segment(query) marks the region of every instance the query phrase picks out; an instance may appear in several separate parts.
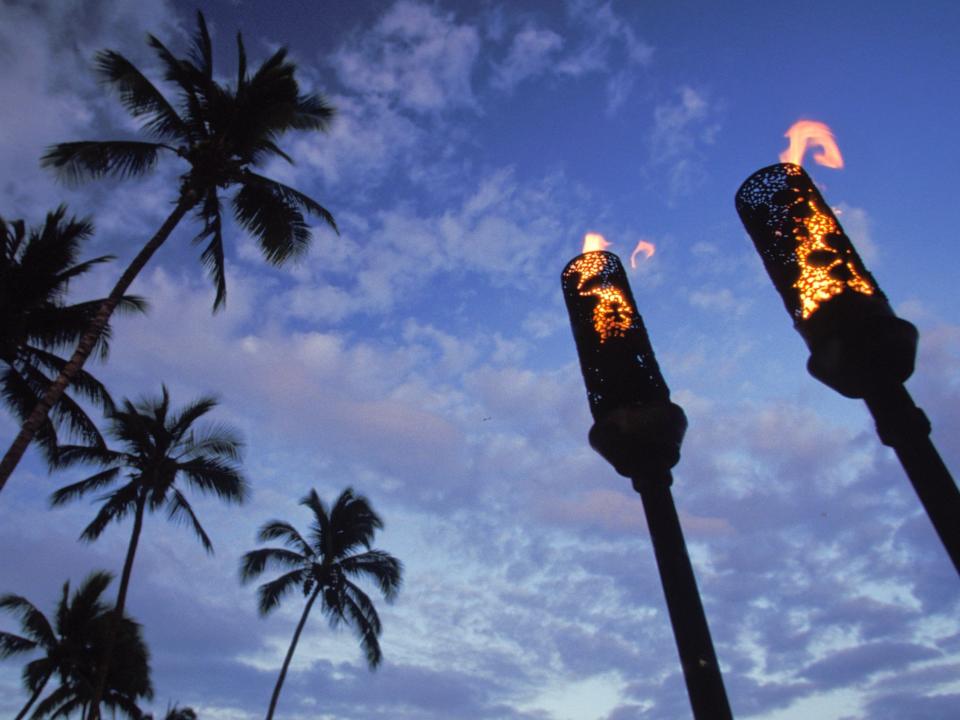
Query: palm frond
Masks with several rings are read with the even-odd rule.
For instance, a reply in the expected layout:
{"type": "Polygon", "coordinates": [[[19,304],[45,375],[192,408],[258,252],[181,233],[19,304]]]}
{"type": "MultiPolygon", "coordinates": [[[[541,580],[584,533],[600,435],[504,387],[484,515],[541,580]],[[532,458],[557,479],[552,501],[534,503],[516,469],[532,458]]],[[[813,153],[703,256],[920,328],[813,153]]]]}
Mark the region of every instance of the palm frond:
{"type": "Polygon", "coordinates": [[[131,177],[143,175],[154,168],[160,150],[175,150],[166,144],[134,141],[79,141],[51,145],[41,159],[41,166],[52,168],[68,183],[76,184],[88,179],[94,179],[108,175],[115,175],[121,177],[131,177]]]}
{"type": "Polygon", "coordinates": [[[64,445],[59,448],[58,459],[56,464],[57,468],[71,467],[80,464],[106,466],[125,462],[130,458],[124,453],[96,446],[76,445],[64,445]]]}
{"type": "Polygon", "coordinates": [[[296,110],[291,120],[291,128],[299,130],[312,130],[327,131],[336,113],[335,108],[320,94],[299,95],[296,105],[296,110]]]}
{"type": "Polygon", "coordinates": [[[146,117],[145,129],[155,136],[169,140],[184,140],[187,136],[186,126],[175,110],[155,86],[128,60],[121,54],[111,50],[105,50],[97,53],[95,61],[98,72],[104,80],[119,91],[121,103],[136,118],[146,117]]]}
{"type": "MultiPolygon", "coordinates": [[[[193,423],[216,407],[219,402],[216,397],[209,395],[197,399],[191,402],[172,416],[167,423],[169,433],[174,440],[179,441],[190,428],[193,423]]],[[[167,395],[167,404],[169,404],[169,395],[167,395]]]]}
{"type": "Polygon", "coordinates": [[[82,532],[80,538],[86,541],[93,541],[97,539],[111,522],[120,522],[129,512],[133,511],[140,488],[132,482],[105,496],[106,501],[101,507],[94,519],[82,532]]]}
{"type": "Polygon", "coordinates": [[[332,532],[330,526],[330,516],[325,504],[320,498],[315,489],[311,489],[308,494],[301,499],[300,504],[310,509],[314,517],[310,527],[310,534],[312,545],[317,553],[329,560],[334,559],[332,544],[332,532]]]}
{"type": "Polygon", "coordinates": [[[79,704],[73,689],[64,683],[59,686],[37,704],[31,716],[31,720],[42,720],[47,717],[54,718],[60,716],[67,717],[70,712],[75,709],[79,704]]]}
{"type": "Polygon", "coordinates": [[[258,532],[258,539],[261,543],[279,539],[288,547],[297,551],[305,558],[309,558],[315,556],[315,551],[292,525],[284,521],[275,520],[265,523],[258,532]]]}
{"type": "MultiPolygon", "coordinates": [[[[28,418],[46,386],[41,389],[32,383],[19,372],[16,367],[7,367],[0,374],[0,393],[7,404],[21,423],[28,418]]],[[[56,430],[52,420],[48,415],[37,430],[33,440],[43,452],[48,463],[53,463],[57,455],[58,441],[56,430]]]]}
{"type": "Polygon", "coordinates": [[[121,470],[118,466],[95,474],[81,481],[62,487],[51,494],[50,501],[51,506],[59,506],[81,498],[90,493],[97,491],[114,482],[121,470]]]}
{"type": "Polygon", "coordinates": [[[0,631],[0,659],[4,659],[13,655],[28,652],[34,649],[38,646],[38,642],[26,638],[9,633],[0,631]]]}
{"type": "Polygon", "coordinates": [[[222,233],[222,226],[221,205],[216,188],[210,188],[199,213],[204,220],[204,227],[193,241],[198,243],[204,240],[209,239],[201,255],[201,262],[208,272],[215,285],[216,293],[213,307],[215,312],[224,305],[226,298],[226,287],[225,264],[222,233]]]}
{"type": "Polygon", "coordinates": [[[56,641],[54,630],[47,619],[40,610],[24,597],[12,594],[7,594],[0,597],[0,610],[5,610],[18,618],[22,629],[34,642],[48,646],[56,641]]]}
{"type": "MultiPolygon", "coordinates": [[[[97,426],[71,395],[65,393],[49,412],[48,418],[53,420],[58,430],[66,430],[72,437],[77,438],[93,447],[105,447],[105,442],[97,426]]],[[[109,407],[112,403],[105,388],[88,374],[84,373],[81,380],[74,389],[100,405],[109,407]]],[[[21,368],[22,374],[31,387],[37,402],[53,380],[37,370],[31,363],[24,363],[21,368]]],[[[48,355],[32,348],[34,357],[48,355]]],[[[49,358],[44,357],[44,363],[49,358]]]]}
{"type": "Polygon", "coordinates": [[[238,468],[227,462],[215,457],[204,456],[194,458],[178,464],[178,469],[192,486],[204,493],[214,493],[221,500],[234,503],[241,503],[245,501],[248,493],[248,484],[238,468]]]}
{"type": "Polygon", "coordinates": [[[240,93],[247,83],[247,58],[245,48],[243,41],[242,34],[238,32],[236,38],[238,54],[237,85],[237,92],[240,93]]]}
{"type": "Polygon", "coordinates": [[[185,522],[189,524],[195,532],[204,548],[209,554],[213,554],[213,545],[205,531],[200,523],[188,501],[178,489],[174,488],[168,503],[168,519],[185,522]]]}
{"type": "Polygon", "coordinates": [[[178,59],[159,39],[152,35],[148,35],[148,43],[155,51],[164,67],[164,79],[177,85],[183,102],[187,108],[184,120],[190,144],[194,144],[208,135],[207,127],[203,120],[205,114],[201,95],[207,83],[206,78],[191,63],[178,59]]]}
{"type": "Polygon", "coordinates": [[[295,588],[303,583],[305,579],[305,570],[294,570],[258,587],[259,611],[263,615],[267,615],[277,607],[285,595],[295,588]]]}
{"type": "Polygon", "coordinates": [[[333,530],[331,541],[331,551],[337,559],[344,557],[354,549],[361,546],[369,548],[376,530],[382,528],[382,521],[372,508],[368,500],[363,495],[355,495],[351,488],[347,488],[336,500],[330,512],[330,525],[333,530]]]}
{"type": "Polygon", "coordinates": [[[291,205],[305,210],[309,213],[317,215],[332,229],[339,235],[339,230],[331,213],[314,199],[303,193],[282,183],[250,171],[246,171],[243,176],[245,183],[250,182],[262,185],[281,197],[291,205]]]}
{"type": "Polygon", "coordinates": [[[197,32],[192,38],[192,45],[190,54],[194,64],[208,80],[212,79],[213,68],[212,47],[211,40],[203,14],[198,9],[197,14],[197,19],[198,27],[197,32]]]}
{"type": "Polygon", "coordinates": [[[379,550],[371,550],[364,553],[344,558],[340,561],[340,565],[344,572],[353,577],[357,578],[372,577],[387,601],[392,601],[399,591],[402,583],[402,563],[390,554],[379,550]]]}
{"type": "Polygon", "coordinates": [[[232,427],[220,423],[211,423],[196,430],[191,430],[182,444],[184,454],[189,456],[208,455],[225,458],[234,461],[238,461],[242,458],[243,441],[232,427]]]}
{"type": "Polygon", "coordinates": [[[365,654],[368,665],[372,670],[379,665],[382,659],[382,654],[378,639],[382,629],[378,614],[370,598],[359,588],[348,581],[344,581],[346,586],[343,596],[343,615],[349,619],[350,623],[360,640],[360,644],[365,654]]]}
{"type": "Polygon", "coordinates": [[[272,264],[281,265],[287,260],[305,253],[311,239],[310,229],[302,214],[295,205],[287,201],[275,187],[255,182],[245,182],[234,195],[232,201],[235,216],[239,224],[256,238],[265,259],[272,264]]]}
{"type": "Polygon", "coordinates": [[[256,578],[269,568],[275,568],[287,570],[294,569],[302,569],[309,561],[308,557],[292,551],[280,548],[262,548],[245,553],[241,559],[240,576],[242,582],[246,583],[256,578]]]}

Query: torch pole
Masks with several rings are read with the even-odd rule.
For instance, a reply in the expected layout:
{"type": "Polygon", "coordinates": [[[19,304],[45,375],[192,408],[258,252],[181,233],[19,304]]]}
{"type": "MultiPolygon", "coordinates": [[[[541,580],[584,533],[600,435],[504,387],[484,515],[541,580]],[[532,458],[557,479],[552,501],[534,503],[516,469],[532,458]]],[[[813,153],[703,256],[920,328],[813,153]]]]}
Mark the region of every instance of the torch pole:
{"type": "Polygon", "coordinates": [[[688,694],[695,720],[732,720],[732,715],[695,578],[670,489],[670,474],[665,482],[661,479],[652,482],[638,478],[633,478],[633,485],[641,497],[681,663],[688,694]]]}
{"type": "Polygon", "coordinates": [[[875,421],[878,435],[883,443],[894,450],[930,519],[956,570],[960,575],[960,492],[930,438],[931,426],[924,412],[917,406],[904,386],[900,384],[867,394],[864,399],[875,421]]]}

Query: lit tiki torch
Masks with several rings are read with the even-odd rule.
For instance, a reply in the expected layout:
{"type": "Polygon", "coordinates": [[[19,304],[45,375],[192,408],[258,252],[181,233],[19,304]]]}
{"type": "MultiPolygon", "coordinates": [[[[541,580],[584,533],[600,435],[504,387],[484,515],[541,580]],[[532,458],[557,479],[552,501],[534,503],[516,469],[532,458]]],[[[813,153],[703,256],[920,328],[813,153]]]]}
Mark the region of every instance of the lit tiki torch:
{"type": "MultiPolygon", "coordinates": [[[[687,423],[682,409],[670,401],[669,390],[661,374],[621,262],[616,255],[603,249],[608,245],[601,235],[587,234],[583,252],[565,267],[561,280],[594,422],[589,434],[590,444],[622,475],[631,478],[634,489],[640,494],[659,570],[694,717],[699,720],[732,718],[715,652],[670,490],[672,481],[671,468],[679,461],[680,447],[687,423]]],[[[637,247],[651,255],[654,247],[648,243],[637,247]]]]}
{"type": "Polygon", "coordinates": [[[894,449],[955,566],[960,573],[960,493],[929,437],[930,423],[902,385],[914,370],[918,332],[912,324],[897,317],[824,199],[800,164],[807,144],[818,144],[823,150],[813,158],[830,167],[842,167],[842,159],[829,129],[821,123],[801,120],[789,130],[790,146],[781,156],[781,163],[759,170],[745,181],[736,195],[736,208],[773,282],[810,351],[808,370],[815,378],[848,397],[864,399],[875,420],[880,441],[894,449]]]}

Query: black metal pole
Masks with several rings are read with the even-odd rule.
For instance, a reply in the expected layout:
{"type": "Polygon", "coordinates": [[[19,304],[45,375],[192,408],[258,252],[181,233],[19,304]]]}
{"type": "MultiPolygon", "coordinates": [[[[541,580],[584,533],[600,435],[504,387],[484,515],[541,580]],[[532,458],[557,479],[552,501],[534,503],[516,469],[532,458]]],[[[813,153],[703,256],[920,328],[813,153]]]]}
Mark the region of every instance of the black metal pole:
{"type": "Polygon", "coordinates": [[[669,474],[666,482],[659,479],[651,482],[638,478],[634,479],[634,486],[641,497],[682,667],[687,690],[695,720],[732,720],[732,715],[706,618],[669,485],[669,474]]]}
{"type": "Polygon", "coordinates": [[[895,385],[866,395],[864,399],[876,423],[878,435],[884,444],[893,448],[931,521],[956,570],[960,575],[960,492],[930,438],[931,425],[923,411],[917,406],[903,385],[895,385]]]}

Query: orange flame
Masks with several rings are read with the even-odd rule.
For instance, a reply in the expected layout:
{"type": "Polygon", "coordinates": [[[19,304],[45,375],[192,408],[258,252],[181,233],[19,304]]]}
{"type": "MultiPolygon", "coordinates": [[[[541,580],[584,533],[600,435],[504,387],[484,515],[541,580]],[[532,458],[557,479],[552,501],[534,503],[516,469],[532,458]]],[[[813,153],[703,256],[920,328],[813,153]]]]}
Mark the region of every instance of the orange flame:
{"type": "Polygon", "coordinates": [[[591,232],[584,235],[582,253],[605,250],[611,244],[601,234],[591,232]]]}
{"type": "Polygon", "coordinates": [[[832,168],[843,168],[843,159],[831,130],[826,124],[820,122],[808,120],[799,120],[791,126],[785,135],[790,140],[788,148],[778,156],[781,162],[802,165],[804,155],[808,147],[813,146],[819,147],[821,151],[814,154],[813,159],[819,164],[832,168]]]}
{"type": "Polygon", "coordinates": [[[630,262],[631,268],[636,269],[637,267],[637,262],[636,258],[639,253],[644,253],[647,260],[654,255],[656,248],[654,244],[646,240],[640,239],[630,257],[630,262]]]}

